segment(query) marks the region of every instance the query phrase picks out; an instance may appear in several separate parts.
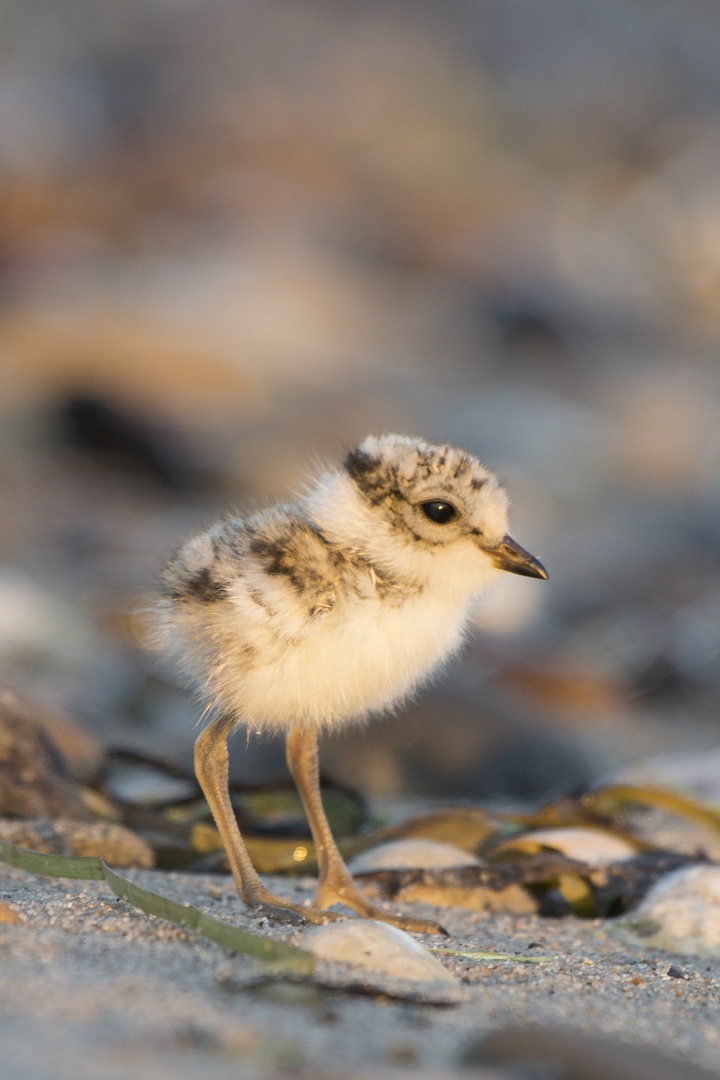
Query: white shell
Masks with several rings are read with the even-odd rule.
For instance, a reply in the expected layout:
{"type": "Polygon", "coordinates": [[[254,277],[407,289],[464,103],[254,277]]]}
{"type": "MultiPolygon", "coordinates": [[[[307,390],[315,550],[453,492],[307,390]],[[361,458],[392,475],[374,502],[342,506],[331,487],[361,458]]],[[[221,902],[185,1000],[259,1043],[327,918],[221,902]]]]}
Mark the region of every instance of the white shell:
{"type": "Polygon", "coordinates": [[[614,937],[634,945],[662,949],[671,952],[720,960],[720,866],[698,865],[682,868],[667,875],[654,885],[638,908],[616,920],[608,929],[614,937]]]}
{"type": "Polygon", "coordinates": [[[377,921],[355,919],[326,925],[307,931],[302,940],[302,947],[312,952],[321,960],[346,963],[399,978],[420,982],[435,982],[440,981],[453,983],[457,981],[429,951],[403,930],[377,921]]]}
{"type": "MultiPolygon", "coordinates": [[[[628,842],[608,832],[599,829],[580,827],[560,827],[533,831],[517,837],[518,843],[528,841],[556,850],[569,858],[596,866],[631,859],[637,855],[637,850],[628,842]]],[[[512,849],[512,840],[507,845],[508,849],[512,849]]]]}
{"type": "Polygon", "coordinates": [[[453,845],[421,838],[390,841],[369,849],[354,858],[348,866],[352,873],[362,873],[385,869],[400,870],[404,869],[457,868],[482,865],[475,857],[466,851],[453,845]]]}

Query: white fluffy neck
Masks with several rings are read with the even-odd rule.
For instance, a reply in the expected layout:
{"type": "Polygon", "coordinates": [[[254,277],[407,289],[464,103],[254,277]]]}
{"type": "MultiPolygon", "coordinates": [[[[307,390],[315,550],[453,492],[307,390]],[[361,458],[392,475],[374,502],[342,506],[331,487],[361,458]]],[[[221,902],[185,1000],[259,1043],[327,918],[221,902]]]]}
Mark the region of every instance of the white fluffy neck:
{"type": "Polygon", "coordinates": [[[469,601],[500,575],[485,553],[469,539],[430,549],[421,547],[397,532],[377,511],[366,503],[354,482],[343,470],[321,476],[316,486],[301,503],[308,515],[322,530],[329,539],[351,551],[360,552],[381,569],[401,579],[415,582],[422,587],[444,590],[448,600],[458,602],[469,601]]]}

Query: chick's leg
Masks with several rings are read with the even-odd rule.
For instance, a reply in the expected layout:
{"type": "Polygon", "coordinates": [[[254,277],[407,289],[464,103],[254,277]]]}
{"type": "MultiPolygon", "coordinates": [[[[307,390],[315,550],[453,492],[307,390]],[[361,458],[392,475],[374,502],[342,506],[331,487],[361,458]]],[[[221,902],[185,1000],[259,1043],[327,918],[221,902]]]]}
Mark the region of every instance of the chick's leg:
{"type": "Polygon", "coordinates": [[[227,740],[234,723],[224,717],[219,717],[202,732],[195,744],[195,766],[196,776],[206,798],[225,847],[237,890],[244,902],[250,907],[278,917],[287,916],[291,912],[310,922],[319,923],[333,921],[339,917],[336,913],[317,911],[278,897],[264,886],[251,861],[240,832],[230,799],[228,783],[228,757],[227,740]]]}
{"type": "Polygon", "coordinates": [[[433,921],[411,918],[390,912],[371,903],[358,888],[351,876],[335,843],[322,803],[320,791],[317,734],[314,729],[295,725],[288,734],[286,748],[288,765],[302,798],[315,844],[319,863],[319,883],[316,901],[317,907],[323,909],[334,903],[343,903],[364,917],[384,921],[403,929],[423,933],[446,934],[444,930],[433,921]]]}

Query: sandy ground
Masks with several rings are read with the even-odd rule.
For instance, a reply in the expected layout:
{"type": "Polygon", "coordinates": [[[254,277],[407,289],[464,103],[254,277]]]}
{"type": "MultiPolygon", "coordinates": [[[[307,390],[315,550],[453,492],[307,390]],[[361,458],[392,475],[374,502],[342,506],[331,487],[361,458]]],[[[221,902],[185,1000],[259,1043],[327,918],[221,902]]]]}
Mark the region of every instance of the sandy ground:
{"type": "MultiPolygon", "coordinates": [[[[442,957],[462,981],[467,1000],[455,1006],[428,1005],[291,983],[252,983],[253,961],[230,955],[193,934],[142,913],[115,898],[104,883],[52,880],[0,865],[0,898],[22,913],[20,925],[0,925],[0,1075],[9,1080],[112,1080],[134,1076],[157,1080],[212,1080],[234,1076],[263,1077],[295,1072],[314,1077],[456,1076],[463,1052],[483,1033],[515,1022],[558,1023],[651,1046],[720,1072],[720,963],[630,949],[611,940],[601,923],[569,918],[554,920],[530,916],[481,916],[448,909],[441,914],[453,947],[552,957],[546,963],[488,962],[442,957]]],[[[260,925],[256,917],[244,914],[229,878],[147,872],[132,875],[140,884],[244,925],[298,941],[300,932],[287,927],[260,925]]],[[[275,888],[304,898],[312,895],[311,879],[277,879],[275,888]]],[[[508,1076],[489,1069],[472,1075],[508,1076]]]]}

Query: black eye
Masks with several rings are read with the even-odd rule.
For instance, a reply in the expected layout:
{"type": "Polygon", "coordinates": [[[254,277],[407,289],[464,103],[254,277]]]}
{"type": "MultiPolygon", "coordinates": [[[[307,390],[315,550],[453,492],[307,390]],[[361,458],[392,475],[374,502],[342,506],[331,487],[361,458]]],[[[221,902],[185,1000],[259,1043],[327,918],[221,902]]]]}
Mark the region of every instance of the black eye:
{"type": "Polygon", "coordinates": [[[446,524],[457,516],[457,512],[452,504],[444,500],[432,500],[420,505],[426,517],[432,521],[439,524],[446,524]]]}

